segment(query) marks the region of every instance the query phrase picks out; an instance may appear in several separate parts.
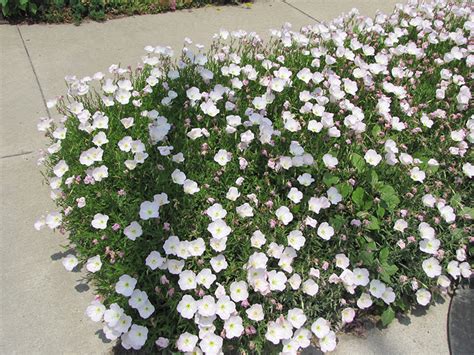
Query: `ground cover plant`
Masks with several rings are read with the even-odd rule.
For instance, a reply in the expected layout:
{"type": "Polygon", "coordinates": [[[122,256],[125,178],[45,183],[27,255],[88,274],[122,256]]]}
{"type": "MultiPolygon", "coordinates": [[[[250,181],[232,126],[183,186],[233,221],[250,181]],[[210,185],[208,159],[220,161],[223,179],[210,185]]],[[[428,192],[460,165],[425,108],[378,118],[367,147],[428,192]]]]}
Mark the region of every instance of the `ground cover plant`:
{"type": "Polygon", "coordinates": [[[237,3],[237,0],[167,0],[52,0],[0,0],[0,8],[1,12],[6,19],[13,22],[20,22],[24,21],[33,22],[41,22],[43,21],[52,23],[69,22],[74,22],[78,24],[85,18],[91,19],[97,21],[102,21],[108,18],[116,16],[149,14],[153,14],[187,8],[204,6],[210,4],[228,4],[237,3]]]}
{"type": "Polygon", "coordinates": [[[232,349],[248,353],[295,353],[313,343],[324,352],[332,351],[337,344],[336,333],[372,315],[385,325],[415,305],[428,306],[438,294],[449,292],[460,280],[471,276],[472,196],[474,120],[471,103],[474,15],[467,3],[440,3],[398,5],[392,14],[366,18],[354,11],[329,23],[318,23],[294,32],[289,25],[272,32],[272,38],[266,45],[255,33],[219,31],[208,50],[186,38],[184,50],[175,54],[170,47],[147,47],[142,66],[132,69],[111,65],[108,76],[99,72],[87,78],[67,77],[68,94],[48,101],[48,107],[59,112],[58,118],[41,118],[37,127],[52,140],[41,160],[58,210],[41,217],[35,225],[66,232],[75,252],[62,259],[66,270],[84,267],[97,295],[85,312],[93,321],[102,322],[106,338],[119,339],[123,347],[155,352],[191,352],[213,354],[232,349]]]}

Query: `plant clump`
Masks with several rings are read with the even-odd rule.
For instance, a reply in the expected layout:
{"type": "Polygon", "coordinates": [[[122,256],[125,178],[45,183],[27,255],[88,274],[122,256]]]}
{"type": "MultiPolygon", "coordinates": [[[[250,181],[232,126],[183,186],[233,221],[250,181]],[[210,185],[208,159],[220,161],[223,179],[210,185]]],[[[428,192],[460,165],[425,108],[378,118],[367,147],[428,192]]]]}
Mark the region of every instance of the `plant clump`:
{"type": "Polygon", "coordinates": [[[448,293],[460,280],[471,276],[472,196],[474,122],[471,101],[474,17],[469,3],[437,1],[431,4],[398,4],[391,15],[379,13],[373,19],[360,16],[355,10],[329,23],[318,23],[294,32],[289,25],[271,32],[271,40],[265,44],[256,33],[219,31],[208,51],[187,39],[176,60],[172,48],[147,46],[142,65],[135,69],[111,65],[108,76],[100,72],[86,78],[67,77],[68,94],[49,101],[47,106],[60,112],[58,118],[42,118],[37,126],[53,141],[41,159],[58,210],[41,217],[35,226],[65,231],[75,252],[62,259],[66,270],[84,267],[97,295],[85,312],[93,321],[101,322],[107,339],[120,339],[122,347],[152,351],[216,354],[233,348],[245,352],[294,354],[313,343],[326,353],[336,348],[336,333],[371,315],[388,325],[398,312],[406,312],[414,305],[428,306],[438,294],[448,293]]]}

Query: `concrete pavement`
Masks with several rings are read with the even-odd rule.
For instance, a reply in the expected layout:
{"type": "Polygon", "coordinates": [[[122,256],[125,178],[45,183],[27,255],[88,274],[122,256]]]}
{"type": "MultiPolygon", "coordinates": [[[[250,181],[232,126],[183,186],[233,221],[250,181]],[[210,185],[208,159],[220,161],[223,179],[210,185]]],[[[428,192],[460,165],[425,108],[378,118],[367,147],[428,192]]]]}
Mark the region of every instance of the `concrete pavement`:
{"type": "MultiPolygon", "coordinates": [[[[94,295],[81,281],[83,273],[66,273],[61,264],[61,245],[65,244],[65,236],[45,230],[39,233],[33,230],[34,220],[45,211],[55,209],[48,197],[48,188],[42,184],[42,178],[36,166],[37,150],[44,147],[46,141],[36,131],[37,118],[48,114],[43,100],[65,93],[64,76],[69,74],[88,75],[100,70],[105,72],[111,63],[136,64],[139,60],[145,45],[169,45],[177,50],[181,48],[184,37],[190,37],[197,43],[208,44],[213,33],[221,28],[253,30],[266,37],[270,28],[277,28],[288,21],[296,28],[318,21],[328,20],[357,6],[363,14],[373,15],[377,9],[390,12],[396,2],[390,0],[271,0],[258,2],[250,6],[210,7],[156,15],[149,15],[111,20],[104,23],[84,23],[78,27],[71,25],[0,25],[0,138],[0,194],[1,242],[0,251],[1,273],[0,354],[99,354],[108,352],[112,344],[103,343],[96,332],[97,326],[82,314],[94,295]]],[[[343,334],[336,354],[448,354],[446,323],[448,302],[430,309],[424,317],[411,317],[411,324],[396,323],[382,331],[375,329],[370,331],[367,340],[343,334]]]]}

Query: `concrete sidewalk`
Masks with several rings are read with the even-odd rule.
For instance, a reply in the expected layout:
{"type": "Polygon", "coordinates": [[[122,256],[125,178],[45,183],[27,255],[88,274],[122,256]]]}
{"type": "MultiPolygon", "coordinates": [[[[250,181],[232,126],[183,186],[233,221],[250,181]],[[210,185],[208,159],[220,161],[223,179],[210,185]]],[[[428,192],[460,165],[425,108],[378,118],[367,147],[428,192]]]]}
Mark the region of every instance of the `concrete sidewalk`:
{"type": "MultiPolygon", "coordinates": [[[[253,30],[266,37],[270,28],[277,28],[288,21],[296,28],[319,21],[328,20],[357,6],[363,14],[373,15],[377,9],[391,11],[396,1],[360,0],[276,0],[258,2],[250,6],[212,7],[163,14],[124,18],[100,23],[85,23],[78,27],[73,25],[0,25],[0,118],[0,151],[1,285],[0,354],[93,354],[108,353],[111,343],[103,343],[97,331],[99,327],[84,316],[84,310],[94,295],[81,280],[83,273],[66,273],[60,262],[62,255],[60,246],[66,243],[65,237],[49,231],[35,232],[32,226],[38,216],[54,207],[36,164],[37,150],[44,147],[46,141],[36,131],[37,117],[48,115],[44,100],[65,93],[64,76],[71,74],[83,76],[106,70],[111,63],[135,64],[140,60],[145,45],[169,45],[180,51],[184,37],[191,37],[195,43],[209,44],[212,34],[221,28],[253,30]]],[[[411,324],[397,322],[385,330],[371,330],[367,339],[342,335],[336,354],[449,354],[446,327],[448,301],[429,310],[425,317],[410,317],[411,324]]]]}

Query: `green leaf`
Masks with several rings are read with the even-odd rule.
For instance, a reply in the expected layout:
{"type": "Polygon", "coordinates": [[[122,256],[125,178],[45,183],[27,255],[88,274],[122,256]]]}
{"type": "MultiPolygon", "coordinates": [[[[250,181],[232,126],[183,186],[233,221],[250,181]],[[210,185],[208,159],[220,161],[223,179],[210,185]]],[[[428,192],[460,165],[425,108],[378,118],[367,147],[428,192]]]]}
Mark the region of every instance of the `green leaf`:
{"type": "Polygon", "coordinates": [[[378,181],[378,176],[376,172],[374,171],[376,170],[372,170],[371,173],[371,185],[374,189],[375,188],[379,180],[378,181]]]}
{"type": "Polygon", "coordinates": [[[379,138],[379,134],[381,131],[381,127],[378,125],[374,125],[374,127],[373,127],[371,132],[373,137],[375,138],[379,138]]]}
{"type": "Polygon", "coordinates": [[[384,247],[379,253],[379,260],[382,264],[386,264],[387,263],[390,251],[388,247],[384,247]]]}
{"type": "Polygon", "coordinates": [[[383,326],[387,326],[389,324],[393,321],[395,317],[395,313],[393,309],[390,307],[389,307],[382,313],[381,318],[381,319],[383,326]]]}
{"type": "Polygon", "coordinates": [[[36,15],[38,8],[36,4],[34,3],[30,3],[29,6],[29,11],[34,15],[36,15]]]}
{"type": "Polygon", "coordinates": [[[397,193],[393,187],[389,185],[385,185],[380,188],[381,199],[384,203],[388,210],[393,211],[398,205],[401,202],[399,198],[397,193]]]}
{"type": "Polygon", "coordinates": [[[360,208],[363,206],[364,200],[365,191],[364,190],[362,187],[357,187],[352,194],[352,200],[357,207],[360,208]]]}
{"type": "Polygon", "coordinates": [[[454,207],[458,207],[461,206],[462,202],[462,198],[461,195],[456,193],[457,194],[454,194],[450,200],[450,204],[454,207]]]}
{"type": "Polygon", "coordinates": [[[342,196],[344,198],[348,197],[352,192],[353,190],[353,188],[349,183],[345,182],[338,185],[337,188],[339,192],[342,196]]]}
{"type": "Polygon", "coordinates": [[[367,225],[367,229],[372,230],[378,230],[380,229],[380,225],[379,221],[375,216],[371,216],[370,221],[371,222],[367,225]]]}
{"type": "Polygon", "coordinates": [[[339,182],[340,178],[329,173],[325,173],[327,174],[324,174],[323,181],[326,186],[330,187],[335,185],[339,182]]]}
{"type": "Polygon", "coordinates": [[[365,161],[363,157],[356,153],[353,153],[351,157],[351,161],[353,165],[357,170],[360,173],[364,171],[366,166],[366,165],[365,161]]]}
{"type": "Polygon", "coordinates": [[[371,252],[367,251],[363,251],[359,253],[359,258],[365,265],[370,266],[373,264],[374,260],[374,256],[371,252]]]}
{"type": "Polygon", "coordinates": [[[461,214],[464,216],[468,216],[472,219],[474,219],[474,208],[466,207],[465,207],[461,209],[461,214]]]}
{"type": "Polygon", "coordinates": [[[377,212],[377,217],[382,218],[383,218],[383,217],[385,214],[385,209],[379,206],[377,209],[376,214],[377,212]]]}

